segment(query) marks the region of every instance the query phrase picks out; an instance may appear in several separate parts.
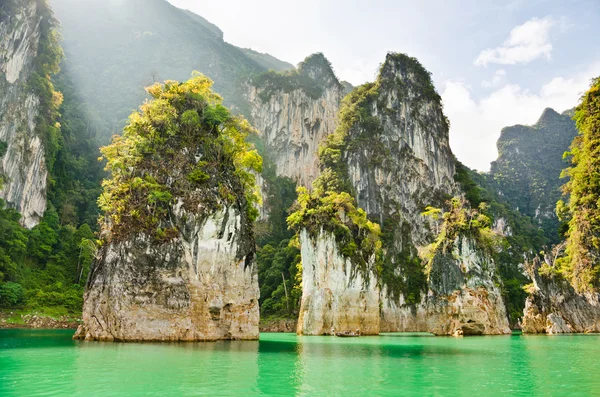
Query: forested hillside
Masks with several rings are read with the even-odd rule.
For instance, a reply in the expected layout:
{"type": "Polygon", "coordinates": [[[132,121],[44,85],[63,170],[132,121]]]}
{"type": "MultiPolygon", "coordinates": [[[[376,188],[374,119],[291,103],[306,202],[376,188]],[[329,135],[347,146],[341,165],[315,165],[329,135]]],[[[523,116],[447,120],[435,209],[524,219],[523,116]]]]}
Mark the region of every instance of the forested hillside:
{"type": "Polygon", "coordinates": [[[62,44],[69,64],[73,81],[93,124],[97,126],[101,143],[107,143],[111,135],[119,132],[126,122],[128,116],[147,96],[142,88],[156,82],[171,79],[181,81],[187,80],[195,69],[200,71],[215,82],[214,89],[224,97],[225,104],[233,108],[234,112],[247,114],[247,107],[242,97],[242,82],[251,75],[273,68],[289,68],[289,64],[277,60],[271,56],[236,47],[224,41],[222,32],[215,26],[196,14],[176,8],[164,0],[132,0],[120,2],[113,2],[102,0],[51,0],[51,4],[61,24],[64,40],[62,44]]]}
{"type": "MultiPolygon", "coordinates": [[[[98,151],[94,128],[90,126],[85,113],[71,84],[68,67],[56,76],[63,55],[55,33],[58,25],[46,3],[40,0],[35,0],[42,30],[36,63],[36,71],[30,78],[30,92],[39,96],[41,105],[38,129],[46,148],[45,159],[48,169],[48,202],[46,211],[39,224],[29,230],[19,224],[20,214],[0,200],[0,308],[20,309],[55,315],[77,315],[81,310],[83,287],[95,250],[95,230],[98,213],[96,202],[99,193],[102,165],[97,161],[98,151]]],[[[3,4],[2,10],[6,10],[7,5],[3,4]]]]}

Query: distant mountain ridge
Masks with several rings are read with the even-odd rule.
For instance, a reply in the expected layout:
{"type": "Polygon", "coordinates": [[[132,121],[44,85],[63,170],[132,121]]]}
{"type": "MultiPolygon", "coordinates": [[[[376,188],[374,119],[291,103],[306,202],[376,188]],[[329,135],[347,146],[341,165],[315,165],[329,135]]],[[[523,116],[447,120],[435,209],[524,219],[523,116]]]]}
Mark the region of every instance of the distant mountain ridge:
{"type": "Polygon", "coordinates": [[[561,187],[565,181],[560,178],[561,171],[569,165],[563,158],[563,153],[567,151],[577,132],[572,116],[572,110],[559,113],[548,107],[533,126],[517,125],[504,128],[497,143],[499,155],[498,159],[491,164],[490,182],[495,191],[514,209],[525,215],[532,217],[543,229],[547,237],[553,242],[558,242],[558,220],[554,211],[557,202],[561,197],[561,187]]]}
{"type": "Polygon", "coordinates": [[[226,104],[239,113],[248,114],[247,107],[242,94],[242,82],[250,76],[272,69],[286,69],[294,66],[268,55],[248,49],[241,49],[224,41],[222,31],[216,26],[197,14],[177,8],[164,0],[128,0],[120,2],[100,0],[89,0],[85,2],[73,0],[50,0],[57,18],[61,23],[64,40],[62,44],[76,86],[94,123],[98,125],[101,140],[106,143],[111,135],[120,132],[130,114],[146,97],[143,87],[158,81],[170,79],[184,81],[196,70],[211,78],[215,82],[214,89],[223,96],[226,104]]]}

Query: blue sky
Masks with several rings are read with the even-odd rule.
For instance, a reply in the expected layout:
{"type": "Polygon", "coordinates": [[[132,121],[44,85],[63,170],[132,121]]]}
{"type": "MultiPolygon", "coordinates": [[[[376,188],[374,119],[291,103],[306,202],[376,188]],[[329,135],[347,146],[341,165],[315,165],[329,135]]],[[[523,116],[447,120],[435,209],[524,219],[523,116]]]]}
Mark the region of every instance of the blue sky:
{"type": "Polygon", "coordinates": [[[552,107],[559,112],[575,106],[591,78],[600,74],[600,0],[516,0],[512,1],[470,0],[429,0],[413,1],[373,0],[369,2],[354,0],[311,0],[295,1],[267,0],[168,0],[175,5],[195,11],[224,30],[225,40],[235,45],[269,53],[283,60],[296,64],[309,54],[319,51],[324,53],[332,63],[338,76],[356,85],[374,79],[377,68],[388,51],[404,52],[419,59],[433,74],[434,82],[444,101],[445,111],[451,122],[450,140],[453,151],[464,164],[484,171],[497,156],[495,144],[502,127],[517,124],[534,124],[545,107],[552,107]]]}

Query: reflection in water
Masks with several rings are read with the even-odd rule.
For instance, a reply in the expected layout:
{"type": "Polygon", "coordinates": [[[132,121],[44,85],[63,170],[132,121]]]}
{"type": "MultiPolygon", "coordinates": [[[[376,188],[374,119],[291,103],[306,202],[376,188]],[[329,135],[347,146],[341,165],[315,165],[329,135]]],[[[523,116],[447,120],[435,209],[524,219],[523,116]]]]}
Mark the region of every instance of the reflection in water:
{"type": "Polygon", "coordinates": [[[366,387],[364,378],[375,384],[381,382],[382,378],[380,357],[382,346],[378,344],[365,343],[370,337],[356,338],[316,337],[303,336],[298,338],[301,346],[299,363],[302,369],[302,378],[300,382],[300,390],[302,395],[317,395],[321,390],[326,390],[333,395],[342,395],[347,390],[360,391],[366,387]],[[357,376],[359,370],[361,376],[357,376]]]}
{"type": "MultiPolygon", "coordinates": [[[[225,388],[232,393],[240,395],[249,390],[256,390],[258,375],[258,341],[221,341],[219,342],[197,343],[138,344],[126,343],[76,342],[80,353],[77,359],[77,367],[81,370],[78,385],[75,395],[86,395],[89,385],[89,368],[97,367],[99,371],[94,376],[122,381],[125,374],[128,390],[152,391],[155,395],[163,395],[166,389],[169,395],[181,396],[188,394],[190,390],[200,390],[216,395],[225,388]]],[[[115,388],[114,382],[103,382],[95,392],[101,395],[113,395],[115,388]]]]}
{"type": "Polygon", "coordinates": [[[346,338],[297,336],[293,334],[261,334],[261,342],[232,342],[165,344],[140,344],[77,342],[71,341],[71,331],[0,331],[0,396],[179,396],[183,395],[232,396],[313,396],[332,395],[355,396],[374,395],[389,396],[416,395],[449,396],[477,395],[494,396],[565,395],[600,395],[600,361],[596,359],[600,353],[600,336],[512,336],[457,338],[388,335],[377,337],[346,338]]]}

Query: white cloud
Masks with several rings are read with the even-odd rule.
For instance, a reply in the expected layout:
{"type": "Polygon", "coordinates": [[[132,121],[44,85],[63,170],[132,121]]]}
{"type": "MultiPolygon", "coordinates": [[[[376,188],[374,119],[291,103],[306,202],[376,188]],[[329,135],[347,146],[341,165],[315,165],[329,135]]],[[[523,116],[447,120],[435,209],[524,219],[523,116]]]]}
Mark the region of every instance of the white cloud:
{"type": "Polygon", "coordinates": [[[460,81],[447,81],[442,94],[444,110],[450,121],[450,141],[452,149],[460,161],[470,167],[483,171],[489,170],[490,162],[497,158],[496,142],[503,127],[518,124],[530,125],[535,123],[545,108],[550,107],[560,112],[576,106],[581,95],[589,86],[590,79],[600,73],[600,61],[591,65],[578,75],[569,78],[556,77],[543,86],[537,94],[515,84],[505,84],[479,100],[473,99],[471,87],[460,81]]]}
{"type": "Polygon", "coordinates": [[[481,52],[474,61],[474,65],[479,66],[486,66],[493,63],[511,65],[521,63],[525,64],[542,57],[550,59],[553,46],[550,42],[550,31],[556,22],[551,17],[541,18],[533,18],[521,25],[517,26],[511,30],[509,37],[502,46],[486,49],[481,52]]]}
{"type": "Polygon", "coordinates": [[[499,86],[503,83],[504,83],[506,75],[506,71],[502,69],[498,69],[493,75],[491,80],[482,82],[482,86],[485,88],[494,88],[499,86]]]}
{"type": "MultiPolygon", "coordinates": [[[[341,80],[347,81],[356,86],[375,80],[379,68],[377,63],[369,61],[365,59],[359,59],[351,62],[347,67],[343,67],[335,70],[337,77],[341,80]]],[[[385,55],[384,53],[380,58],[384,59],[385,55]]]]}

